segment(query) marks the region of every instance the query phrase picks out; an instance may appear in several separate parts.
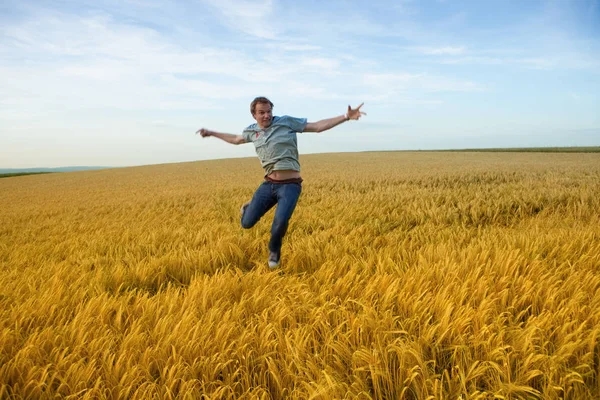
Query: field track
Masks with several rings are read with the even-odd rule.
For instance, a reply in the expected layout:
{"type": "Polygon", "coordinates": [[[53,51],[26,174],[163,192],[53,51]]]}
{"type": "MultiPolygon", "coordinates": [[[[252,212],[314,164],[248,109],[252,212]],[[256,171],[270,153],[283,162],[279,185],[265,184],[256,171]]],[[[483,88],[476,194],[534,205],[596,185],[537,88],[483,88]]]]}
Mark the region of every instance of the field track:
{"type": "Polygon", "coordinates": [[[0,178],[0,399],[100,398],[121,399],[175,398],[246,399],[260,398],[437,399],[600,399],[600,153],[388,152],[302,155],[303,191],[283,246],[282,268],[274,273],[265,266],[272,211],[250,231],[239,227],[239,209],[261,182],[262,171],[256,158],[222,160],[0,178]]]}

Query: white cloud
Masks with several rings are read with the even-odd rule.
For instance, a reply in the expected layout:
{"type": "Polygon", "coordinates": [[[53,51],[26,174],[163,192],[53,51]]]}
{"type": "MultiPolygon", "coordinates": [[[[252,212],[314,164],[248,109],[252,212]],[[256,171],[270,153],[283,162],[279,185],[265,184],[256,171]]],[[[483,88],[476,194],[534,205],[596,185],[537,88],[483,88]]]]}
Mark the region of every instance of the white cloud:
{"type": "Polygon", "coordinates": [[[294,52],[313,52],[321,50],[323,46],[314,45],[302,44],[298,44],[288,43],[290,44],[282,43],[278,43],[270,46],[273,48],[280,49],[285,51],[294,52]]]}
{"type": "Polygon", "coordinates": [[[299,81],[306,66],[321,71],[332,72],[338,65],[337,60],[324,58],[310,58],[300,63],[279,56],[251,57],[249,53],[219,48],[199,47],[190,52],[169,41],[151,29],[120,23],[107,16],[79,17],[66,14],[57,14],[43,17],[39,15],[19,26],[5,28],[10,39],[0,43],[3,52],[11,53],[14,59],[3,64],[0,71],[7,79],[0,83],[3,114],[11,118],[24,117],[35,108],[66,111],[84,108],[109,108],[127,110],[142,110],[184,108],[191,108],[191,98],[197,104],[202,104],[202,99],[216,100],[252,97],[261,83],[277,85],[282,93],[288,88],[292,92],[301,85],[299,81]],[[23,60],[35,58],[35,65],[23,66],[23,60]]]}
{"type": "Polygon", "coordinates": [[[231,29],[235,31],[239,31],[257,38],[272,39],[276,38],[279,32],[273,23],[270,23],[269,18],[272,14],[273,8],[273,0],[202,0],[203,3],[215,9],[223,22],[231,29]]]}
{"type": "Polygon", "coordinates": [[[387,93],[394,94],[402,92],[465,92],[482,91],[484,87],[474,82],[461,80],[422,73],[418,74],[400,73],[380,73],[378,74],[366,74],[363,79],[365,84],[376,89],[382,93],[387,93]]]}
{"type": "MultiPolygon", "coordinates": [[[[342,102],[346,100],[348,96],[343,96],[323,87],[318,87],[306,84],[297,84],[296,86],[290,88],[290,94],[304,99],[314,99],[320,101],[334,100],[338,100],[342,102]]],[[[343,103],[341,103],[343,107],[343,103]]]]}
{"type": "Polygon", "coordinates": [[[412,49],[422,54],[429,55],[435,55],[456,56],[464,54],[468,52],[464,46],[455,47],[451,46],[447,46],[443,47],[416,47],[412,49]]]}
{"type": "Polygon", "coordinates": [[[143,27],[118,24],[108,15],[98,15],[82,17],[54,12],[42,15],[36,15],[21,25],[13,26],[7,26],[4,30],[4,34],[12,40],[12,46],[29,53],[40,53],[49,57],[86,56],[108,56],[117,58],[130,59],[135,58],[140,52],[147,53],[156,53],[162,50],[157,32],[143,27]]]}
{"type": "Polygon", "coordinates": [[[337,71],[340,65],[340,60],[328,58],[313,57],[307,58],[302,60],[302,64],[307,67],[314,67],[323,72],[328,73],[333,73],[337,71]]]}
{"type": "Polygon", "coordinates": [[[273,0],[203,0],[204,3],[218,9],[222,14],[231,16],[233,18],[239,18],[256,19],[260,20],[271,15],[273,7],[273,0]]]}
{"type": "MultiPolygon", "coordinates": [[[[527,69],[541,70],[569,69],[574,70],[592,70],[600,68],[600,58],[595,58],[589,55],[574,53],[556,53],[545,56],[544,55],[527,57],[519,57],[514,55],[521,52],[515,50],[512,55],[497,55],[499,56],[476,55],[461,57],[441,58],[438,63],[448,65],[487,65],[510,66],[527,69]]],[[[493,53],[489,51],[486,53],[493,53]]]]}

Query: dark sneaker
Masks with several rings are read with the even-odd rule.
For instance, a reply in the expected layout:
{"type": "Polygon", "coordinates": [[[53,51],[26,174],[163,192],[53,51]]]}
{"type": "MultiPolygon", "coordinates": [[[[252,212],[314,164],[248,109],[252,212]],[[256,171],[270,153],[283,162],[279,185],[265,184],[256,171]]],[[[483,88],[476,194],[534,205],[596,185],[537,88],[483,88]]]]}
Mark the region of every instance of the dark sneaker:
{"type": "Polygon", "coordinates": [[[270,252],[270,254],[268,260],[268,264],[269,268],[274,269],[278,267],[280,263],[280,255],[274,252],[270,252]]]}

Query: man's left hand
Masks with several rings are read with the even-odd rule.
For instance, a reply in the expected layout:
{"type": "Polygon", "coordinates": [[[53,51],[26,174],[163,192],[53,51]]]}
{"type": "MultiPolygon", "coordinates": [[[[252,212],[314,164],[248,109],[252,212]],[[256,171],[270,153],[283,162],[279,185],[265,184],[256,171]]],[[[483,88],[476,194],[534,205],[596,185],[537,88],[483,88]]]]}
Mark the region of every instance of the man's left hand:
{"type": "Polygon", "coordinates": [[[349,120],[358,120],[361,116],[366,115],[366,113],[361,111],[360,110],[364,103],[362,103],[356,108],[352,109],[350,105],[348,107],[347,114],[346,114],[349,120]]]}

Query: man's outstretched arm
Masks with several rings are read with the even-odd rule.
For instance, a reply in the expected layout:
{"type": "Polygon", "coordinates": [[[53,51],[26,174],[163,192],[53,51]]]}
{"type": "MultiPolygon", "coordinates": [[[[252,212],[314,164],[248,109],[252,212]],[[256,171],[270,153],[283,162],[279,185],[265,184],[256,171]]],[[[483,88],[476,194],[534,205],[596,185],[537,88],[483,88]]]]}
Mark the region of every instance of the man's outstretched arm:
{"type": "Polygon", "coordinates": [[[200,134],[203,138],[207,137],[212,136],[216,137],[226,142],[236,145],[243,144],[247,141],[240,135],[231,134],[227,133],[221,133],[213,131],[204,128],[200,128],[195,134],[200,134]]]}
{"type": "Polygon", "coordinates": [[[357,108],[353,109],[349,106],[346,114],[331,118],[322,120],[315,122],[311,122],[307,123],[305,129],[304,127],[304,132],[322,132],[332,128],[346,121],[351,120],[358,120],[362,115],[366,115],[366,113],[359,110],[365,103],[361,103],[357,108]]]}

